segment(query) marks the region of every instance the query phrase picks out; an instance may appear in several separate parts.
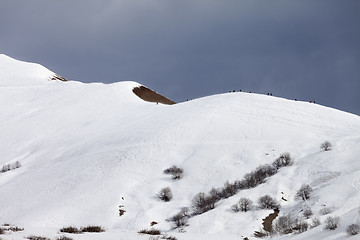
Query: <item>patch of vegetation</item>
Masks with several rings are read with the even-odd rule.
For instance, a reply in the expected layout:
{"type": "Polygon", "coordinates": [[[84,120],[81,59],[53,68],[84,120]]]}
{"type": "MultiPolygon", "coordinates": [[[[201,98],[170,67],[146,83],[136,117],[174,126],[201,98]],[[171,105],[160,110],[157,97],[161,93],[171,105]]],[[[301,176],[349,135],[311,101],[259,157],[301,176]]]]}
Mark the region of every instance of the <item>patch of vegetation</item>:
{"type": "Polygon", "coordinates": [[[25,228],[21,228],[16,226],[12,226],[8,228],[8,230],[14,232],[23,231],[24,229],[25,228]]]}
{"type": "Polygon", "coordinates": [[[296,194],[296,198],[300,198],[304,201],[308,200],[309,198],[310,200],[310,194],[311,194],[313,190],[310,185],[306,184],[305,184],[301,186],[299,190],[298,190],[296,194]]]}
{"type": "Polygon", "coordinates": [[[143,229],[138,232],[138,233],[142,234],[153,235],[160,235],[161,233],[161,231],[157,229],[153,229],[153,228],[151,229],[143,229]]]}
{"type": "Polygon", "coordinates": [[[164,170],[164,173],[167,174],[172,175],[172,179],[174,180],[178,180],[182,178],[183,176],[183,170],[182,168],[178,168],[178,167],[174,165],[175,166],[173,166],[169,168],[164,170]]]}
{"type": "Polygon", "coordinates": [[[304,209],[303,212],[303,216],[307,219],[309,219],[311,215],[312,217],[313,213],[311,209],[311,208],[308,207],[304,209]]]}
{"type": "Polygon", "coordinates": [[[214,197],[210,195],[206,195],[205,193],[201,192],[196,195],[195,196],[192,200],[193,209],[195,214],[201,214],[215,208],[215,204],[217,201],[218,200],[214,197]]]}
{"type": "MultiPolygon", "coordinates": [[[[194,214],[201,214],[214,208],[215,207],[215,203],[221,199],[225,199],[235,195],[240,190],[253,188],[265,182],[267,178],[276,174],[281,167],[290,166],[294,163],[289,153],[283,153],[270,165],[268,164],[262,165],[257,168],[249,173],[245,174],[243,179],[239,181],[239,180],[233,183],[229,183],[228,181],[224,184],[224,188],[218,189],[212,188],[208,195],[204,193],[199,193],[194,197],[193,202],[194,214]]],[[[234,210],[236,211],[237,207],[235,205],[234,210]]],[[[278,203],[275,207],[279,207],[278,203]]]]}
{"type": "Polygon", "coordinates": [[[39,236],[32,235],[27,237],[26,238],[26,239],[33,240],[52,240],[50,238],[39,236]]]}
{"type": "MultiPolygon", "coordinates": [[[[235,195],[241,190],[253,188],[265,182],[267,178],[276,174],[281,167],[290,166],[294,163],[289,153],[284,153],[271,164],[261,165],[253,171],[244,175],[243,180],[238,180],[233,183],[225,182],[224,187],[218,189],[212,188],[208,194],[201,192],[195,195],[192,201],[192,205],[193,213],[189,215],[185,216],[180,213],[167,220],[174,222],[174,228],[180,228],[187,225],[187,221],[190,216],[199,215],[215,208],[216,204],[219,200],[228,198],[235,195]]],[[[261,208],[270,209],[276,209],[280,207],[280,205],[274,198],[263,196],[266,198],[259,200],[261,208]]],[[[252,203],[249,199],[243,202],[240,202],[231,208],[235,211],[243,211],[245,212],[251,209],[252,203]]],[[[163,171],[167,174],[173,174],[179,172],[182,177],[183,170],[174,166],[163,171]]]]}
{"type": "Polygon", "coordinates": [[[188,218],[190,217],[188,208],[185,207],[181,209],[181,211],[169,219],[166,220],[169,221],[173,222],[173,229],[181,228],[187,226],[188,226],[188,218]]]}
{"type": "Polygon", "coordinates": [[[157,194],[158,198],[165,202],[169,202],[173,197],[172,192],[170,188],[171,187],[166,187],[162,189],[161,189],[159,193],[157,194]]]}
{"type": "Polygon", "coordinates": [[[299,218],[295,218],[290,215],[286,215],[284,216],[280,216],[276,221],[274,225],[274,233],[277,233],[281,235],[293,233],[302,233],[308,230],[309,226],[307,222],[305,221],[300,220],[299,218]]]}
{"type": "Polygon", "coordinates": [[[335,230],[338,226],[340,221],[339,217],[334,217],[330,216],[326,218],[325,223],[325,227],[323,227],[327,230],[335,230]]]}
{"type": "Polygon", "coordinates": [[[82,233],[87,232],[104,232],[105,230],[100,226],[92,226],[88,225],[90,226],[82,227],[81,230],[82,233]]]}
{"type": "Polygon", "coordinates": [[[60,229],[60,232],[75,234],[79,234],[82,233],[81,229],[78,228],[73,226],[68,226],[70,227],[64,227],[60,229]]]}
{"type": "Polygon", "coordinates": [[[11,164],[7,164],[3,165],[1,169],[0,168],[0,173],[4,173],[9,171],[12,170],[16,169],[21,167],[21,165],[19,161],[14,162],[16,163],[11,164]]]}
{"type": "Polygon", "coordinates": [[[65,227],[64,226],[61,230],[60,228],[60,232],[75,234],[79,234],[87,232],[104,232],[105,230],[100,226],[92,226],[88,225],[90,226],[82,227],[78,228],[73,226],[65,227]]]}
{"type": "Polygon", "coordinates": [[[332,212],[332,209],[328,207],[323,207],[325,208],[320,209],[319,214],[324,215],[326,215],[332,212]]]}
{"type": "Polygon", "coordinates": [[[293,165],[293,161],[289,153],[284,153],[282,154],[274,161],[272,165],[278,169],[280,169],[282,167],[289,166],[293,165]]]}
{"type": "Polygon", "coordinates": [[[169,240],[177,240],[177,238],[173,236],[167,235],[163,235],[163,237],[162,235],[160,239],[169,240]]]}
{"type": "Polygon", "coordinates": [[[73,239],[64,235],[62,236],[60,236],[55,239],[57,240],[73,240],[73,239]]]}
{"type": "Polygon", "coordinates": [[[346,230],[347,234],[351,236],[352,235],[357,235],[360,231],[360,226],[357,224],[352,224],[348,226],[346,230]]]}
{"type": "Polygon", "coordinates": [[[250,210],[252,206],[252,201],[250,199],[246,198],[240,198],[240,199],[237,203],[232,206],[232,210],[235,212],[240,212],[238,211],[246,212],[250,210]]]}
{"type": "Polygon", "coordinates": [[[278,209],[280,206],[280,204],[273,198],[268,195],[263,195],[265,196],[260,197],[258,201],[259,207],[262,209],[278,209]]]}
{"type": "Polygon", "coordinates": [[[327,151],[331,150],[332,145],[329,141],[325,141],[325,142],[321,144],[320,148],[324,151],[327,151]]]}
{"type": "Polygon", "coordinates": [[[309,226],[312,228],[314,228],[320,225],[321,223],[321,221],[317,218],[313,218],[312,220],[312,224],[309,226]]]}
{"type": "Polygon", "coordinates": [[[177,238],[166,234],[163,235],[153,236],[152,236],[148,239],[150,240],[177,240],[177,238]]]}

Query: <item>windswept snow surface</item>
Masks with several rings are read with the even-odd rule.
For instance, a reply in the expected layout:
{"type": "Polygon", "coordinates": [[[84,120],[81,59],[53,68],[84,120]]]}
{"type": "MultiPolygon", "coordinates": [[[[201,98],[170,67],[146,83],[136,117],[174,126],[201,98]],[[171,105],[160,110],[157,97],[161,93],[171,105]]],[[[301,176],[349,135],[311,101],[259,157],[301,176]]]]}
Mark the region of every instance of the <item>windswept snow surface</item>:
{"type": "Polygon", "coordinates": [[[150,228],[150,222],[157,221],[155,228],[181,239],[239,239],[246,236],[253,240],[253,233],[260,229],[262,220],[273,211],[254,208],[246,213],[233,213],[230,207],[242,197],[248,197],[256,204],[259,197],[268,194],[274,197],[281,203],[280,216],[290,212],[297,216],[306,204],[323,223],[327,216],[340,216],[340,226],[334,231],[324,230],[324,224],[298,235],[279,236],[279,239],[347,239],[346,228],[349,224],[360,223],[360,120],[359,116],[314,104],[257,94],[241,93],[230,93],[211,96],[170,106],[145,102],[132,93],[132,89],[141,85],[134,82],[121,82],[112,84],[48,81],[54,73],[39,65],[20,62],[0,54],[0,166],[20,162],[22,167],[0,174],[0,224],[9,223],[26,228],[22,232],[0,235],[4,239],[21,239],[32,234],[53,237],[59,236],[59,229],[64,226],[100,225],[107,229],[105,233],[72,235],[74,239],[145,239],[149,237],[137,234],[140,229],[150,228]],[[253,189],[244,190],[232,197],[218,202],[214,210],[191,218],[184,234],[171,229],[171,224],[165,220],[175,214],[183,207],[191,207],[191,200],[199,192],[208,192],[212,187],[219,188],[227,181],[241,180],[244,175],[262,164],[271,163],[283,152],[289,152],[295,161],[294,166],[283,168],[265,183],[253,189]],[[296,192],[302,184],[310,184],[314,190],[310,200],[303,202],[295,199],[296,192]],[[174,181],[162,171],[174,164],[184,169],[184,177],[178,181],[174,181]],[[174,196],[173,200],[166,203],[159,200],[156,195],[161,188],[170,186],[174,196]],[[332,151],[321,151],[320,144],[327,140],[333,144],[332,151]],[[325,206],[333,210],[330,214],[323,216],[318,213],[325,206]],[[121,218],[118,213],[118,205],[123,205],[126,212],[121,218]]]}

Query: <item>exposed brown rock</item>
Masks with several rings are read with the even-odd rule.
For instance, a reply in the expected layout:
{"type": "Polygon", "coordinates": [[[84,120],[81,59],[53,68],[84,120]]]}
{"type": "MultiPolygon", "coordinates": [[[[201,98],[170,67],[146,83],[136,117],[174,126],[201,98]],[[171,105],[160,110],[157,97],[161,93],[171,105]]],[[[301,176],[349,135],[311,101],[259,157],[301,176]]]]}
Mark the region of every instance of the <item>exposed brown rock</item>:
{"type": "Polygon", "coordinates": [[[68,80],[64,78],[57,74],[56,74],[50,78],[52,79],[50,80],[59,80],[65,82],[68,80]]]}
{"type": "Polygon", "coordinates": [[[169,99],[150,89],[143,86],[139,86],[141,87],[135,87],[133,90],[134,94],[138,95],[137,96],[145,101],[152,102],[160,103],[170,105],[175,104],[175,102],[169,99]]]}
{"type": "Polygon", "coordinates": [[[263,228],[264,230],[268,232],[272,232],[272,224],[273,220],[277,217],[280,211],[278,210],[280,209],[274,209],[274,213],[269,214],[264,220],[263,218],[263,224],[262,222],[263,228]]]}

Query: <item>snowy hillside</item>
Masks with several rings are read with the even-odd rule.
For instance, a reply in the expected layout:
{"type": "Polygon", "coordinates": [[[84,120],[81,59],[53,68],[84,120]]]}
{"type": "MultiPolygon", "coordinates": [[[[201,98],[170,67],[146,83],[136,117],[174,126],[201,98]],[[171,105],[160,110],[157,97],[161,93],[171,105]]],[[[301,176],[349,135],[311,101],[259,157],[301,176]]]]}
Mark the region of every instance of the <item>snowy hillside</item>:
{"type": "Polygon", "coordinates": [[[167,105],[145,102],[131,91],[140,84],[133,82],[123,82],[108,84],[50,80],[55,74],[40,65],[17,61],[0,54],[0,166],[15,166],[17,162],[22,166],[0,173],[0,224],[10,223],[25,229],[17,232],[5,231],[0,239],[20,239],[32,235],[44,236],[54,239],[62,227],[96,225],[102,226],[106,232],[87,234],[65,234],[74,239],[149,239],[148,235],[137,234],[140,229],[150,229],[150,222],[157,221],[155,228],[179,239],[254,239],[254,233],[262,228],[262,220],[274,211],[257,208],[259,197],[268,194],[281,204],[279,217],[289,213],[301,217],[304,208],[311,208],[313,215],[307,221],[310,225],[313,218],[318,218],[322,224],[301,234],[274,235],[280,239],[355,239],[360,236],[347,237],[346,227],[351,224],[360,224],[360,120],[359,116],[315,104],[252,93],[232,93],[220,94],[173,105],[167,105]],[[233,196],[217,201],[213,210],[190,217],[184,233],[172,228],[172,223],[166,220],[179,212],[182,207],[188,207],[192,212],[192,199],[199,192],[207,193],[213,188],[223,188],[225,182],[233,183],[263,164],[270,164],[284,152],[289,152],[295,164],[280,169],[264,183],[252,188],[239,191],[233,196]],[[230,208],[242,197],[250,198],[255,206],[248,212],[235,212],[230,208]],[[309,184],[313,190],[310,199],[304,201],[294,198],[302,184],[309,184]],[[183,178],[175,181],[162,171],[174,165],[184,169],[183,178]],[[332,231],[324,229],[327,216],[338,216],[340,220],[339,227],[332,231]],[[156,195],[163,187],[170,187],[174,198],[169,202],[163,202],[156,195]],[[328,140],[333,145],[330,151],[322,151],[319,145],[328,140]],[[126,212],[119,217],[119,204],[126,212]],[[324,208],[329,209],[329,214],[321,214],[324,208]]]}

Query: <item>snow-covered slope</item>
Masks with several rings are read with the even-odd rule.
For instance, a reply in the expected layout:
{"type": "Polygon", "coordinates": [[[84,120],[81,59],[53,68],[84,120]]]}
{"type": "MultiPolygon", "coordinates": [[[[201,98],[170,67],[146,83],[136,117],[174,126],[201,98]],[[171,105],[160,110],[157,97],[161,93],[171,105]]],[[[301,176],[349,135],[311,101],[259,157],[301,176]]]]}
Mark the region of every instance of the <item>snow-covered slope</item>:
{"type": "MultiPolygon", "coordinates": [[[[242,235],[252,239],[254,231],[260,230],[262,220],[273,211],[255,209],[246,213],[233,213],[230,208],[241,197],[248,197],[256,204],[258,197],[268,194],[276,198],[281,204],[280,214],[300,212],[304,204],[293,197],[302,184],[310,184],[314,190],[311,199],[306,203],[323,222],[327,216],[317,214],[325,205],[333,210],[332,215],[341,217],[340,227],[334,231],[324,231],[322,225],[299,235],[287,235],[279,238],[310,239],[330,239],[347,238],[345,230],[348,224],[360,222],[360,120],[359,116],[314,104],[262,95],[245,93],[230,93],[217,95],[169,106],[146,102],[137,97],[131,90],[141,84],[133,82],[121,82],[112,84],[48,81],[55,74],[41,66],[17,61],[0,54],[0,166],[20,162],[22,166],[0,174],[0,223],[10,223],[24,227],[25,231],[0,236],[5,239],[20,239],[31,234],[41,234],[51,237],[57,236],[59,229],[64,226],[96,224],[106,228],[106,232],[99,235],[86,236],[85,239],[119,239],[119,235],[126,239],[143,239],[147,238],[136,234],[138,230],[149,227],[151,221],[159,222],[156,228],[182,239],[237,239],[242,235]],[[170,229],[172,224],[164,220],[175,214],[183,207],[191,207],[191,200],[199,192],[207,192],[213,187],[222,187],[226,181],[233,182],[262,164],[271,163],[283,152],[289,152],[295,161],[294,165],[283,169],[256,188],[241,191],[234,196],[218,202],[215,210],[190,218],[185,234],[170,229]],[[174,164],[184,169],[184,177],[178,181],[173,181],[162,171],[174,164]],[[174,196],[173,200],[166,203],[159,200],[156,195],[165,186],[170,186],[174,196]],[[321,151],[320,144],[327,139],[333,146],[331,151],[321,151]],[[118,205],[123,205],[126,212],[121,218],[118,213],[118,205]],[[289,201],[282,201],[282,196],[289,201]]],[[[74,235],[73,239],[84,239],[84,235],[74,235]]]]}

